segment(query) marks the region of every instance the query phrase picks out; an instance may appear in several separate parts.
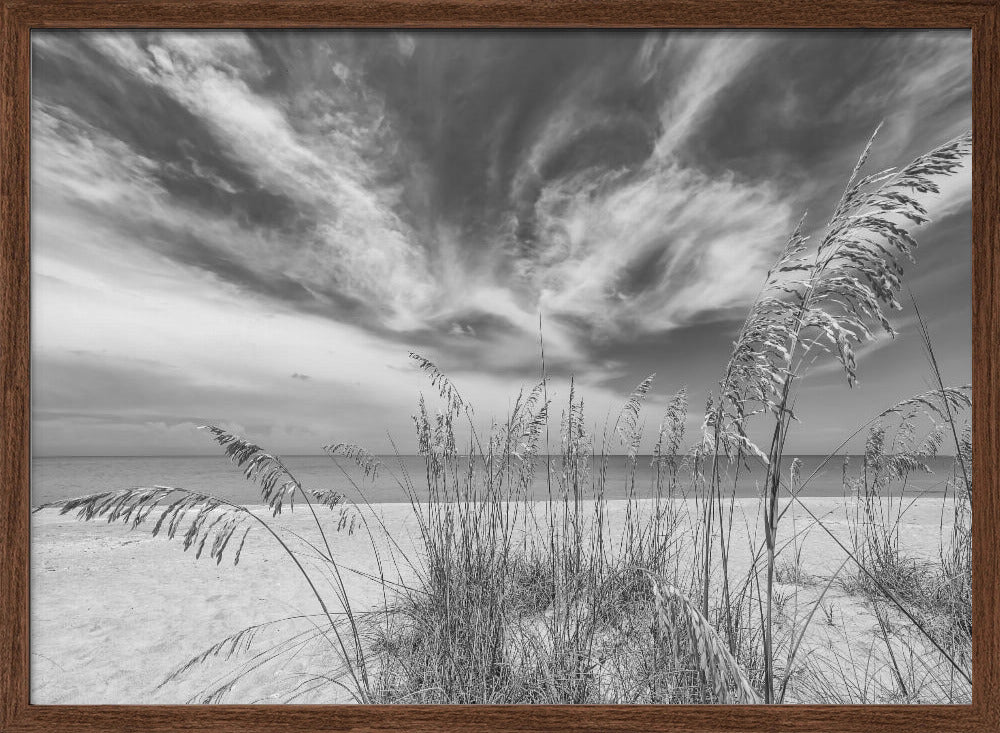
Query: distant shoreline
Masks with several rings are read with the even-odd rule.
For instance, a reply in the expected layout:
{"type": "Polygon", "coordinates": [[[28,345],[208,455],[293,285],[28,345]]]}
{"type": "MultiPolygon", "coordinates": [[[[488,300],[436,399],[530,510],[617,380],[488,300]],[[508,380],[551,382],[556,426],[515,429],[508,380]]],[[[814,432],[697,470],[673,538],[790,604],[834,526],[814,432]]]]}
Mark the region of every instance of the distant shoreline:
{"type": "MultiPolygon", "coordinates": [[[[31,504],[35,506],[97,493],[134,487],[173,486],[201,492],[239,504],[252,504],[260,501],[258,489],[222,454],[208,456],[110,457],[47,457],[31,461],[31,504]]],[[[419,499],[426,496],[425,459],[416,455],[379,457],[382,465],[376,477],[364,475],[350,459],[340,459],[338,468],[328,456],[284,456],[296,478],[306,490],[336,490],[351,498],[376,503],[409,503],[410,497],[404,487],[410,481],[419,499]]],[[[843,483],[844,456],[787,456],[782,462],[782,477],[787,477],[791,460],[800,459],[804,496],[841,497],[846,492],[843,483]]],[[[942,495],[953,470],[953,458],[941,456],[930,461],[931,472],[915,472],[905,485],[907,495],[942,495]]],[[[603,473],[603,489],[606,499],[625,498],[625,487],[632,479],[625,456],[610,456],[587,461],[594,474],[603,473]]],[[[725,492],[748,498],[756,497],[765,477],[764,465],[758,461],[726,478],[725,492]]],[[[638,496],[651,496],[656,474],[652,455],[638,456],[634,468],[634,490],[638,496]]],[[[547,492],[545,485],[546,457],[536,458],[534,484],[528,493],[531,498],[544,499],[547,492]]],[[[847,456],[850,475],[861,469],[862,456],[847,456]]],[[[562,458],[552,455],[549,465],[558,472],[562,458]]],[[[904,485],[900,482],[893,482],[894,492],[904,485]]],[[[483,461],[477,460],[474,466],[481,467],[483,461]]],[[[590,484],[586,494],[593,497],[590,484]]],[[[458,464],[467,467],[467,458],[458,464]]]]}

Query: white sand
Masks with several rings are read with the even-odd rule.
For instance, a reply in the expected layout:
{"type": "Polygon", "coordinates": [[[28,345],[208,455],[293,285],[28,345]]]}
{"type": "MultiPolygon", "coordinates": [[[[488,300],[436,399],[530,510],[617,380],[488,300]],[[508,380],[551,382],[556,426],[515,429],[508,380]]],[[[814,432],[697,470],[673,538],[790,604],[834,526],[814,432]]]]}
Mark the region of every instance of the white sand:
{"type": "MultiPolygon", "coordinates": [[[[315,613],[320,609],[302,577],[264,532],[252,533],[237,568],[225,559],[220,567],[206,555],[196,561],[193,552],[182,552],[180,541],[152,537],[146,527],[131,532],[127,527],[99,522],[82,523],[49,509],[32,516],[31,626],[31,702],[37,704],[157,704],[189,702],[233,667],[220,659],[158,688],[172,670],[218,641],[246,626],[292,615],[315,613]]],[[[818,646],[828,643],[831,631],[862,649],[870,643],[875,621],[863,604],[835,587],[827,596],[827,604],[835,610],[835,629],[816,619],[810,627],[809,643],[818,646]]],[[[936,555],[940,536],[941,500],[920,499],[906,513],[901,528],[901,545],[912,554],[936,555]]],[[[813,528],[804,539],[800,566],[807,575],[826,577],[840,565],[845,555],[821,529],[813,528]]],[[[278,702],[268,694],[267,674],[303,675],[318,663],[307,652],[264,674],[226,699],[231,702],[278,702]]],[[[331,535],[334,555],[346,566],[376,574],[375,554],[364,533],[331,535]]],[[[391,535],[407,554],[416,559],[415,524],[409,505],[391,504],[378,506],[391,535]]],[[[841,499],[806,499],[809,508],[846,541],[846,523],[841,499]]],[[[344,575],[352,603],[359,608],[375,604],[381,597],[378,585],[351,572],[344,575]]],[[[741,518],[734,522],[730,567],[735,578],[748,568],[750,543],[741,518]]],[[[314,529],[308,512],[298,506],[293,514],[282,514],[280,525],[308,537],[314,529]]],[[[822,582],[778,588],[805,608],[822,588],[822,582]]],[[[808,526],[808,519],[800,508],[782,522],[786,532],[808,526]]],[[[621,526],[622,502],[608,502],[613,525],[621,526]]],[[[756,511],[757,500],[739,500],[736,514],[756,511]]],[[[377,544],[384,557],[390,547],[383,537],[377,544]]],[[[311,629],[308,620],[284,628],[311,629]]],[[[307,694],[296,702],[319,702],[307,694]]]]}

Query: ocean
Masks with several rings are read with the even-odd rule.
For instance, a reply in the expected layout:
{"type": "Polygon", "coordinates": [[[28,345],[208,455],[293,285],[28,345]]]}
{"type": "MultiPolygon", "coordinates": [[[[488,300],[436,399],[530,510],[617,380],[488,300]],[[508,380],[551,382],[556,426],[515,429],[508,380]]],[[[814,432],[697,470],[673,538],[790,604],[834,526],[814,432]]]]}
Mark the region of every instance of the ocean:
{"type": "MultiPolygon", "coordinates": [[[[195,490],[239,503],[254,504],[261,503],[255,486],[242,477],[242,472],[221,456],[81,457],[37,457],[32,460],[31,496],[32,506],[98,492],[140,486],[166,485],[195,490]]],[[[421,484],[425,473],[424,460],[421,456],[382,456],[384,467],[374,481],[366,480],[351,460],[341,458],[340,463],[371,503],[408,502],[407,494],[401,485],[408,476],[419,497],[427,495],[421,484]]],[[[286,464],[306,489],[335,489],[357,499],[357,490],[328,456],[283,456],[286,464]]],[[[824,456],[798,456],[802,462],[802,479],[819,469],[803,490],[802,496],[841,496],[843,457],[834,457],[823,466],[824,456]]],[[[907,495],[941,495],[952,468],[952,458],[936,458],[929,464],[932,472],[912,475],[906,487],[907,495]]],[[[608,460],[605,496],[609,499],[624,498],[625,458],[611,455],[608,460]]],[[[736,486],[738,496],[755,497],[764,476],[763,466],[757,465],[750,471],[741,469],[736,486]]],[[[636,491],[639,496],[650,495],[653,477],[650,456],[640,456],[637,461],[636,491]]],[[[534,497],[541,499],[546,495],[544,458],[540,458],[534,484],[534,497]]],[[[851,472],[856,473],[861,465],[861,457],[851,457],[851,472]]],[[[794,456],[787,456],[783,470],[786,477],[794,456]]],[[[687,483],[682,469],[681,484],[687,483]]]]}

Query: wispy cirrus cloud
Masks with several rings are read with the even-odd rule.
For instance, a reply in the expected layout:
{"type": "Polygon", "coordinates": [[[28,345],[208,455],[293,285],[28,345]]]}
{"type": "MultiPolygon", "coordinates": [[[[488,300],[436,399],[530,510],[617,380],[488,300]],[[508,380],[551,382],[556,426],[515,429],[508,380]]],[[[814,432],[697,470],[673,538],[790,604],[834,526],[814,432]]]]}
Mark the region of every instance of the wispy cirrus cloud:
{"type": "MultiPolygon", "coordinates": [[[[964,33],[581,33],[87,32],[36,33],[33,37],[33,249],[38,298],[69,314],[61,327],[39,326],[36,348],[42,362],[64,358],[75,329],[87,328],[107,358],[126,359],[140,350],[203,381],[222,367],[213,349],[228,350],[232,385],[266,384],[341,390],[341,402],[363,375],[376,381],[373,413],[387,409],[413,386],[397,382],[408,349],[424,350],[470,381],[502,411],[492,392],[538,375],[540,313],[548,367],[556,376],[574,373],[607,401],[666,358],[675,381],[703,380],[720,359],[773,257],[804,210],[812,211],[806,227],[818,229],[871,129],[886,119],[872,164],[896,166],[969,125],[970,45],[964,33]],[[109,306],[142,312],[153,332],[177,345],[174,355],[143,338],[136,319],[109,306]],[[297,355],[292,361],[267,344],[280,343],[297,355]],[[288,331],[310,341],[291,349],[288,331]],[[244,338],[219,334],[229,326],[244,338]]],[[[935,211],[948,221],[968,215],[968,179],[949,180],[935,211]]],[[[929,313],[951,313],[946,293],[962,286],[959,269],[929,286],[929,313]]],[[[931,263],[944,236],[959,229],[928,229],[931,263]]],[[[266,413],[250,409],[241,422],[261,426],[266,413]]],[[[238,413],[244,400],[232,391],[227,403],[238,413]]],[[[100,388],[89,397],[98,413],[100,388]]],[[[915,282],[930,282],[917,265],[915,282]]]]}
{"type": "MultiPolygon", "coordinates": [[[[250,185],[286,202],[294,219],[286,230],[262,226],[250,230],[240,221],[218,216],[218,207],[200,210],[195,201],[176,204],[157,182],[141,154],[98,133],[76,138],[77,143],[112,171],[113,180],[126,179],[118,213],[128,224],[161,228],[168,218],[178,238],[193,229],[220,261],[243,263],[260,277],[293,280],[322,303],[326,299],[353,301],[378,313],[389,328],[413,326],[410,314],[430,298],[430,285],[423,251],[409,226],[393,212],[398,193],[380,168],[387,139],[380,105],[369,90],[356,87],[346,70],[331,75],[342,80],[340,87],[313,90],[313,99],[284,99],[255,93],[250,84],[264,76],[263,60],[246,37],[234,34],[155,34],[141,45],[127,34],[109,33],[90,37],[93,47],[118,66],[116,74],[131,75],[170,96],[202,122],[231,164],[249,176],[250,185]],[[170,209],[168,217],[146,218],[152,210],[137,199],[143,197],[170,209]],[[123,171],[123,157],[144,168],[123,171]],[[217,232],[220,224],[231,232],[217,232]]],[[[169,161],[167,175],[179,172],[235,196],[254,192],[201,166],[194,149],[183,161],[169,161]]],[[[59,179],[94,180],[92,167],[72,166],[75,156],[67,149],[59,179]]],[[[45,145],[74,145],[47,135],[53,128],[44,115],[36,133],[45,145]]],[[[107,203],[91,195],[90,204],[107,203]]],[[[72,115],[63,121],[72,126],[72,115]]]]}

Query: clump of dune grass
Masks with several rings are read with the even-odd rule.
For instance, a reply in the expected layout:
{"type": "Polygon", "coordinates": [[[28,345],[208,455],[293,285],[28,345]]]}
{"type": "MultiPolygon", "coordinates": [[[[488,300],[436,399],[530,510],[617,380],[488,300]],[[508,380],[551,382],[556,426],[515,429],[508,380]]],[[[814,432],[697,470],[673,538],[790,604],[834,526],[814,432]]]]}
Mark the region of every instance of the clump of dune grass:
{"type": "MultiPolygon", "coordinates": [[[[659,453],[650,503],[634,497],[639,410],[653,378],[646,378],[626,400],[612,434],[603,438],[626,447],[625,456],[610,456],[606,444],[596,449],[573,384],[558,424],[559,455],[540,457],[538,453],[549,411],[546,381],[516,399],[510,416],[481,437],[466,419],[469,436],[463,441],[456,433],[468,413],[459,392],[433,364],[421,358],[420,365],[432,375],[444,408],[431,419],[423,398],[415,422],[429,493],[426,503],[414,502],[426,557],[424,582],[414,591],[398,595],[391,615],[409,641],[392,661],[385,699],[452,703],[525,701],[539,703],[625,701],[650,701],[668,688],[649,659],[655,652],[651,644],[635,645],[635,638],[649,637],[654,617],[654,596],[644,573],[674,577],[681,575],[680,550],[674,537],[675,513],[666,505],[676,482],[676,463],[659,453]],[[627,501],[621,537],[610,535],[604,485],[608,461],[623,460],[633,496],[627,501]],[[535,471],[545,472],[536,482],[535,471]]],[[[683,431],[685,402],[682,392],[672,399],[657,439],[660,446],[678,445],[683,431]]]]}
{"type": "MultiPolygon", "coordinates": [[[[917,617],[928,635],[964,666],[969,664],[971,649],[971,560],[970,508],[971,425],[967,418],[971,405],[970,388],[945,388],[940,378],[924,322],[920,319],[933,373],[938,374],[939,388],[904,401],[883,413],[870,428],[858,476],[849,477],[845,468],[845,487],[854,500],[854,512],[850,518],[853,549],[868,571],[848,579],[853,590],[867,596],[882,628],[887,624],[879,607],[895,596],[917,617]],[[940,546],[937,555],[912,556],[900,549],[899,530],[905,514],[919,496],[908,483],[915,472],[932,473],[929,464],[946,441],[952,441],[953,455],[949,472],[939,479],[942,490],[940,546]],[[927,429],[919,430],[920,422],[931,423],[927,429]]],[[[888,635],[883,633],[886,649],[892,650],[888,635]]]]}
{"type": "MultiPolygon", "coordinates": [[[[720,387],[719,396],[706,415],[704,445],[712,460],[711,493],[720,503],[722,490],[718,465],[721,459],[751,455],[766,461],[764,530],[767,549],[764,634],[765,702],[774,702],[774,627],[772,607],[782,459],[793,418],[797,385],[817,358],[827,354],[841,364],[849,387],[857,381],[855,346],[871,338],[876,327],[893,336],[894,330],[884,311],[900,308],[896,297],[902,282],[903,260],[912,259],[916,244],[907,227],[927,222],[927,211],[912,194],[938,191],[934,177],[952,173],[963,163],[972,138],[964,135],[921,157],[902,169],[861,175],[875,138],[874,134],[851,174],[843,194],[814,248],[798,228],[793,232],[749,312],[735,344],[720,387]],[[748,433],[750,421],[757,417],[771,422],[770,444],[766,452],[755,445],[748,433]]],[[[704,598],[707,598],[708,574],[712,553],[709,541],[714,509],[710,496],[706,522],[704,598]]]]}
{"type": "Polygon", "coordinates": [[[262,532],[308,588],[318,611],[238,631],[180,667],[174,675],[188,674],[211,659],[233,660],[232,669],[213,681],[196,701],[224,702],[250,672],[308,653],[318,668],[282,693],[289,702],[328,691],[361,703],[774,703],[788,700],[872,702],[962,699],[969,691],[967,647],[971,644],[969,431],[959,421],[971,402],[967,391],[946,387],[920,321],[937,388],[877,414],[852,435],[869,435],[859,477],[844,469],[844,484],[854,503],[849,537],[841,538],[799,498],[811,479],[796,461],[782,473],[800,383],[814,363],[827,357],[840,365],[849,388],[857,380],[856,348],[879,330],[894,335],[888,313],[898,308],[905,263],[917,247],[910,230],[928,220],[918,195],[937,192],[936,178],[953,173],[967,157],[971,138],[966,134],[897,169],[863,173],[874,138],[866,146],[833,213],[811,243],[802,222],[789,237],[748,313],[691,447],[686,450],[687,390],[673,393],[655,435],[649,486],[637,482],[644,408],[655,374],[640,381],[609,426],[590,425],[575,380],[562,404],[553,405],[540,332],[542,370],[538,384],[518,395],[509,413],[482,432],[458,386],[429,358],[410,354],[434,391],[420,397],[413,420],[423,476],[397,475],[419,531],[418,556],[409,557],[387,532],[342,461],[355,462],[364,481],[391,469],[358,445],[336,442],[324,448],[333,466],[362,499],[350,502],[343,491],[304,488],[279,456],[216,426],[205,429],[252,483],[272,517],[190,490],[161,486],[111,491],[58,503],[60,511],[147,527],[214,559],[238,562],[249,532],[262,532]],[[950,434],[955,447],[955,469],[948,482],[953,517],[936,561],[907,558],[901,553],[898,530],[907,507],[906,485],[913,472],[924,470],[950,434]],[[825,655],[799,654],[836,584],[865,597],[877,626],[865,660],[832,644],[825,655]],[[382,600],[373,607],[357,608],[329,537],[341,531],[372,548],[382,600]],[[808,533],[827,534],[845,554],[842,566],[831,577],[805,579],[800,565],[808,533]],[[766,469],[756,515],[737,514],[737,483],[756,464],[766,469]],[[296,502],[311,515],[313,536],[292,535],[273,519],[296,502]],[[742,520],[748,526],[750,569],[732,572],[733,528],[742,520]],[[791,526],[792,540],[781,540],[795,509],[805,511],[808,526],[791,526]],[[607,485],[611,462],[623,462],[624,487],[607,485]],[[624,494],[619,521],[606,498],[611,491],[624,494]],[[930,418],[931,430],[918,434],[917,417],[930,418]]]}

